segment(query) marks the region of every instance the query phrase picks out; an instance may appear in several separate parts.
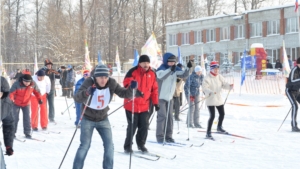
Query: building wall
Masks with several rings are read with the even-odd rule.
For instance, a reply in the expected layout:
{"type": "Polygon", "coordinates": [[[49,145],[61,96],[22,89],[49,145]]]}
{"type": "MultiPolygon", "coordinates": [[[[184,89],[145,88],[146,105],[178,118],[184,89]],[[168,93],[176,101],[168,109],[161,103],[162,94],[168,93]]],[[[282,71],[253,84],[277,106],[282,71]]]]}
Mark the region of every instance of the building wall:
{"type": "MultiPolygon", "coordinates": [[[[296,17],[296,13],[294,11],[294,6],[291,5],[251,11],[247,11],[242,14],[242,18],[235,16],[224,15],[220,16],[215,16],[185,21],[181,21],[177,23],[166,24],[166,34],[180,34],[184,32],[190,32],[190,45],[178,45],[181,49],[181,56],[186,57],[190,55],[201,56],[202,53],[211,58],[221,61],[223,56],[229,52],[238,53],[242,52],[246,49],[250,49],[251,44],[256,43],[262,43],[266,50],[278,50],[282,51],[283,40],[285,40],[288,55],[290,53],[289,48],[299,47],[300,43],[298,33],[294,33],[286,34],[285,31],[286,18],[296,17]],[[222,27],[229,27],[230,33],[229,40],[220,40],[220,31],[216,32],[216,42],[207,42],[206,35],[206,30],[211,29],[221,30],[222,27]],[[262,22],[262,37],[250,37],[251,23],[255,23],[258,22],[262,22]],[[274,20],[278,20],[280,28],[277,35],[268,35],[267,21],[271,21],[274,20]],[[244,25],[244,38],[240,39],[234,39],[234,25],[244,25]],[[196,43],[194,37],[195,31],[202,31],[202,43],[196,43]]],[[[167,51],[176,54],[177,56],[178,46],[169,46],[167,42],[167,51]]],[[[233,57],[232,62],[237,62],[239,59],[233,57]]],[[[300,56],[300,52],[294,57],[300,56]]],[[[178,37],[177,41],[179,41],[178,37]]]]}

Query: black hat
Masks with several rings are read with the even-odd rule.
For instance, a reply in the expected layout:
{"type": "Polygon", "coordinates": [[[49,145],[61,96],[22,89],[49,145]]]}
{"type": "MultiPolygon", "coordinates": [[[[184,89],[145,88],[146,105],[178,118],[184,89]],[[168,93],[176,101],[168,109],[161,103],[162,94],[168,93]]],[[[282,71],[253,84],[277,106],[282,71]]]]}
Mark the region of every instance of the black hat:
{"type": "Polygon", "coordinates": [[[45,71],[44,70],[40,70],[35,74],[38,76],[45,76],[45,71]]]}
{"type": "Polygon", "coordinates": [[[44,61],[44,65],[47,66],[49,64],[53,65],[52,61],[49,59],[47,59],[44,61]]]}
{"type": "Polygon", "coordinates": [[[31,75],[26,74],[22,76],[22,80],[26,82],[31,82],[32,80],[32,79],[31,75]]]}
{"type": "Polygon", "coordinates": [[[94,73],[94,77],[106,76],[107,78],[109,76],[109,72],[108,68],[104,65],[98,65],[95,69],[94,73]]]}
{"type": "Polygon", "coordinates": [[[150,59],[148,55],[141,55],[139,59],[139,63],[145,62],[149,62],[150,64],[150,59]]]}
{"type": "Polygon", "coordinates": [[[178,67],[182,68],[182,64],[180,63],[178,63],[177,66],[178,67]]]}
{"type": "Polygon", "coordinates": [[[66,69],[66,67],[65,66],[61,66],[61,69],[66,69]]]}
{"type": "Polygon", "coordinates": [[[168,58],[168,62],[176,62],[176,58],[173,54],[173,56],[171,56],[168,58]]]}
{"type": "Polygon", "coordinates": [[[297,60],[297,64],[300,64],[300,57],[298,57],[297,60]]]}

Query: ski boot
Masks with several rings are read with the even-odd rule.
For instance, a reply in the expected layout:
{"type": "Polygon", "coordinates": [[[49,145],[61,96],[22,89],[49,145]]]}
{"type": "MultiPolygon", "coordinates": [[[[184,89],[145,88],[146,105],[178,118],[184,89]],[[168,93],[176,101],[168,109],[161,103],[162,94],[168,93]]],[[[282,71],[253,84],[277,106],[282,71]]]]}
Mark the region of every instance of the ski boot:
{"type": "Polygon", "coordinates": [[[222,126],[218,126],[217,129],[218,132],[221,133],[227,134],[229,133],[225,131],[227,130],[224,130],[222,126]]]}

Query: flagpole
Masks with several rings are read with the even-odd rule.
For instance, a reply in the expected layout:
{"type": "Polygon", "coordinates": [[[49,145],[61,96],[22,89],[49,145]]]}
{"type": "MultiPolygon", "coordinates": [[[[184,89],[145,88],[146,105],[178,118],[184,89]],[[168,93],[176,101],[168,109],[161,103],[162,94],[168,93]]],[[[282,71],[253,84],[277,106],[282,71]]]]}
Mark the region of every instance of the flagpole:
{"type": "Polygon", "coordinates": [[[297,11],[297,21],[298,31],[298,35],[299,47],[300,45],[300,33],[299,24],[300,26],[299,21],[299,12],[298,7],[296,13],[297,11]]]}

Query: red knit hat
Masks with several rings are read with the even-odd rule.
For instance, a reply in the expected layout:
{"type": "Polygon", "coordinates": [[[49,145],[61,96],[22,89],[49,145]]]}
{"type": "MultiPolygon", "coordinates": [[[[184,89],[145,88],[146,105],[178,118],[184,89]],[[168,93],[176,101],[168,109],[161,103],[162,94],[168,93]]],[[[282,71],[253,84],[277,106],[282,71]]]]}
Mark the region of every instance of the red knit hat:
{"type": "Polygon", "coordinates": [[[212,61],[210,64],[210,70],[212,70],[216,68],[219,68],[219,65],[217,61],[212,61]]]}

